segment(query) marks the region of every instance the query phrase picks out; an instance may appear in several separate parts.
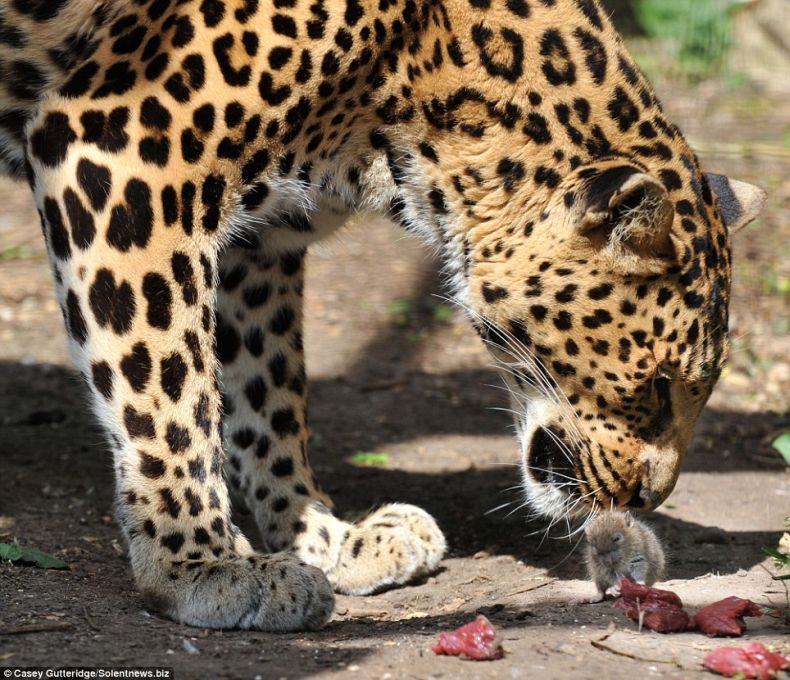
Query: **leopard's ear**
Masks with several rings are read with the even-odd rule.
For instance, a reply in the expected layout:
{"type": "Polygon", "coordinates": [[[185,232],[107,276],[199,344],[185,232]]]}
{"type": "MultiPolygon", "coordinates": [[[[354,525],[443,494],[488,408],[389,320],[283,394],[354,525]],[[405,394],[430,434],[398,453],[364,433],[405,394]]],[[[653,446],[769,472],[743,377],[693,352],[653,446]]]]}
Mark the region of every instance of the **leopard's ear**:
{"type": "Polygon", "coordinates": [[[716,196],[719,209],[725,224],[732,233],[736,233],[746,226],[760,214],[766,204],[766,193],[761,189],[748,183],[732,179],[723,175],[707,173],[705,175],[712,190],[716,196]]]}
{"type": "Polygon", "coordinates": [[[674,216],[674,207],[663,184],[656,178],[633,166],[618,165],[590,175],[585,183],[586,202],[579,226],[582,233],[602,245],[620,251],[628,251],[633,255],[648,259],[671,255],[670,234],[674,216]]]}

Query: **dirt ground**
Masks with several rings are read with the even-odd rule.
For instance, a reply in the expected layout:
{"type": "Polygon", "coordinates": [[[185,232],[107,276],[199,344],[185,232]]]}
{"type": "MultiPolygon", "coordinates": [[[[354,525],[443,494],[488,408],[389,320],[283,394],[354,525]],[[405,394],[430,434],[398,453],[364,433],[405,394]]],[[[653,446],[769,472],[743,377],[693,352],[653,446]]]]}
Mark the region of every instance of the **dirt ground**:
{"type": "MultiPolygon", "coordinates": [[[[507,405],[482,347],[460,315],[443,304],[435,263],[425,250],[387,224],[361,224],[311,254],[307,298],[307,347],[312,399],[313,457],[317,473],[343,513],[351,515],[377,503],[396,500],[420,504],[437,517],[452,547],[439,573],[418,584],[367,598],[339,597],[335,617],[321,633],[283,635],[195,630],[149,615],[135,590],[111,511],[112,487],[110,460],[71,369],[34,211],[24,188],[5,183],[0,186],[0,504],[1,539],[37,547],[68,561],[72,569],[52,572],[0,563],[0,666],[167,666],[180,678],[559,678],[704,677],[700,662],[708,650],[727,643],[692,633],[669,636],[641,632],[608,603],[582,606],[571,602],[594,592],[584,579],[575,545],[559,538],[566,526],[547,528],[518,508],[518,456],[506,414],[494,409],[507,405]],[[471,619],[482,612],[503,632],[506,659],[480,664],[435,655],[429,650],[437,634],[471,619]],[[388,464],[363,468],[348,460],[358,452],[387,453],[388,464]],[[14,630],[34,625],[53,629],[14,635],[14,630]],[[606,650],[591,645],[606,635],[606,650]]],[[[650,519],[670,552],[669,583],[692,609],[731,594],[787,608],[786,591],[766,573],[760,546],[775,546],[790,508],[790,473],[769,442],[789,427],[790,345],[788,244],[790,240],[790,94],[746,89],[735,95],[721,84],[685,90],[659,84],[668,110],[698,146],[707,168],[761,184],[771,192],[767,213],[736,240],[732,361],[701,420],[675,493],[650,519]]],[[[749,620],[748,639],[790,650],[787,625],[769,616],[749,620]]]]}

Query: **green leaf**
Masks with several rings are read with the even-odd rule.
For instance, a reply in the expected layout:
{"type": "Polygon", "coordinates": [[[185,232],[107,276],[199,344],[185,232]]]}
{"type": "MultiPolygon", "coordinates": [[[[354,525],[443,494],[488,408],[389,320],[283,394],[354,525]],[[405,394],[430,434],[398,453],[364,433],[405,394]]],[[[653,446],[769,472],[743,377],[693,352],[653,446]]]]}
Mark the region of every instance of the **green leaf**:
{"type": "Polygon", "coordinates": [[[773,448],[777,450],[782,456],[788,465],[790,465],[790,432],[785,432],[775,439],[772,443],[773,448]]]}
{"type": "Polygon", "coordinates": [[[762,551],[766,554],[787,566],[790,567],[790,555],[781,553],[777,550],[772,548],[764,547],[763,546],[762,551]]]}
{"type": "Polygon", "coordinates": [[[433,313],[433,317],[436,322],[441,323],[446,323],[451,319],[453,312],[452,308],[445,305],[439,305],[434,308],[433,313]]]}
{"type": "MultiPolygon", "coordinates": [[[[790,569],[790,555],[781,553],[777,550],[772,548],[764,547],[763,546],[762,551],[769,556],[776,560],[786,568],[790,569]]],[[[790,574],[776,575],[772,575],[773,580],[790,580],[790,574]]]]}
{"type": "Polygon", "coordinates": [[[45,569],[69,569],[67,563],[43,552],[33,548],[26,548],[14,544],[0,543],[0,559],[18,562],[22,564],[35,566],[45,569]]]}
{"type": "Polygon", "coordinates": [[[388,310],[393,322],[398,326],[403,327],[408,325],[411,317],[415,311],[415,304],[413,300],[406,298],[400,298],[390,303],[388,310]]]}
{"type": "Polygon", "coordinates": [[[390,461],[389,455],[385,453],[369,452],[358,452],[347,459],[350,464],[365,467],[383,467],[388,465],[390,461]]]}

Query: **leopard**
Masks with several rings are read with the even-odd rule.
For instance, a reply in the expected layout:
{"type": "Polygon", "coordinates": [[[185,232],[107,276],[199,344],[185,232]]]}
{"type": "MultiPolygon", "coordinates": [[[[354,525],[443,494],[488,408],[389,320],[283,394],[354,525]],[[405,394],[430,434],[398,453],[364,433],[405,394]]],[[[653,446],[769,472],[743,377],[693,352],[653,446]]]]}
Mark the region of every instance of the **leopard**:
{"type": "Polygon", "coordinates": [[[310,468],[303,331],[306,250],[356,216],[385,216],[436,250],[449,291],[487,346],[507,385],[515,416],[521,485],[534,510],[549,519],[599,508],[655,509],[673,490],[694,425],[727,359],[732,234],[758,215],[766,197],[759,188],[704,171],[597,0],[0,0],[0,163],[3,173],[29,185],[39,215],[71,354],[112,454],[117,522],[124,536],[135,584],[151,609],[191,627],[276,631],[317,630],[331,618],[336,594],[365,595],[409,583],[436,570],[448,546],[434,517],[414,505],[387,503],[350,522],[340,517],[310,468]],[[247,508],[261,535],[258,549],[234,524],[233,507],[247,508]]]}

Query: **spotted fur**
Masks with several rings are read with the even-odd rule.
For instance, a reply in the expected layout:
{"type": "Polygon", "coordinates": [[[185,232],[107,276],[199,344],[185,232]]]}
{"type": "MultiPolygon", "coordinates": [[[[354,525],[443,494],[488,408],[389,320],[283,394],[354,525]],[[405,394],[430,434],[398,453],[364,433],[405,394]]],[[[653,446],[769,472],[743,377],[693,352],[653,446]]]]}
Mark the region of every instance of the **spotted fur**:
{"type": "Polygon", "coordinates": [[[0,164],[6,173],[28,180],[37,203],[75,363],[91,389],[93,406],[110,439],[115,465],[118,513],[138,585],[152,604],[174,619],[196,626],[282,630],[319,627],[332,614],[333,591],[362,594],[407,581],[437,567],[446,541],[430,515],[412,506],[390,504],[351,524],[335,517],[309,466],[302,322],[305,249],[359,210],[387,214],[440,249],[453,292],[497,357],[511,385],[524,463],[524,484],[537,509],[554,515],[597,504],[655,506],[670,493],[695,421],[725,361],[731,263],[728,230],[746,223],[760,209],[758,190],[719,177],[710,182],[594,0],[1,0],[0,16],[0,164]],[[232,523],[223,470],[232,493],[253,512],[269,554],[257,554],[232,523]]]}

